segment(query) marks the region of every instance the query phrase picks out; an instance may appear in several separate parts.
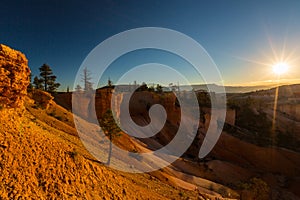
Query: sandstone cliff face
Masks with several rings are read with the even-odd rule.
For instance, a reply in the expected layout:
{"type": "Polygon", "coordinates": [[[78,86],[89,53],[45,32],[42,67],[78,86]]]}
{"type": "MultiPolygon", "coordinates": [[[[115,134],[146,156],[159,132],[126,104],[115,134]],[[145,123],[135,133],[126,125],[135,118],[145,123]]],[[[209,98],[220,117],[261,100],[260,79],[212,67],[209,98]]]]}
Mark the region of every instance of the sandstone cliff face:
{"type": "Polygon", "coordinates": [[[18,51],[14,50],[7,46],[0,44],[0,106],[3,107],[12,108],[23,107],[23,100],[27,93],[27,87],[29,84],[29,80],[30,70],[28,66],[28,62],[24,54],[18,51]]]}

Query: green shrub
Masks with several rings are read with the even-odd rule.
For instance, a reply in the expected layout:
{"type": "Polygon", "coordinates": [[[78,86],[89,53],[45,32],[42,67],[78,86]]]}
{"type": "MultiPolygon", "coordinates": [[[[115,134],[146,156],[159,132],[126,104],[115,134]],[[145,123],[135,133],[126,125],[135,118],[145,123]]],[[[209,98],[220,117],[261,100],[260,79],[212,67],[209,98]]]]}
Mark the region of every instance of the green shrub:
{"type": "Polygon", "coordinates": [[[223,196],[221,197],[227,197],[228,196],[228,192],[226,188],[224,187],[220,187],[221,188],[218,188],[217,192],[221,195],[223,196]]]}
{"type": "MultiPolygon", "coordinates": [[[[243,190],[246,193],[250,194],[252,199],[261,200],[268,200],[269,198],[270,189],[267,183],[262,180],[262,179],[254,177],[255,178],[250,179],[250,181],[249,182],[239,183],[238,185],[239,189],[243,190]]],[[[243,198],[243,193],[242,196],[243,198]]]]}
{"type": "Polygon", "coordinates": [[[75,150],[68,152],[69,156],[73,159],[74,159],[78,156],[78,152],[75,150]]]}
{"type": "Polygon", "coordinates": [[[62,117],[60,116],[55,116],[53,117],[60,121],[62,120],[62,117]]]}

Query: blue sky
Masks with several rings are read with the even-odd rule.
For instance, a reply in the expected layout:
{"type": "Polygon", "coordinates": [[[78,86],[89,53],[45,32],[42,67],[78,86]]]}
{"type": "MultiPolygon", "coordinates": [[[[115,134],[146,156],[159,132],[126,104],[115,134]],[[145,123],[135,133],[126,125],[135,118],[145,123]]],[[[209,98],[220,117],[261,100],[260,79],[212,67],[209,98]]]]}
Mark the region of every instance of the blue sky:
{"type": "MultiPolygon", "coordinates": [[[[179,31],[193,38],[203,46],[217,65],[222,75],[225,85],[232,85],[263,84],[275,79],[270,66],[281,59],[286,60],[290,65],[289,72],[281,78],[291,82],[300,79],[300,1],[235,1],[231,0],[223,1],[112,1],[71,1],[45,0],[9,1],[3,0],[1,4],[0,33],[0,42],[25,53],[29,61],[29,65],[34,76],[38,74],[38,68],[44,63],[49,64],[57,76],[63,90],[68,86],[72,86],[77,71],[88,53],[100,43],[109,37],[125,30],[141,27],[163,27],[179,31]]],[[[109,71],[108,76],[115,82],[122,67],[122,63],[109,71]]],[[[132,62],[141,63],[146,62],[143,56],[136,56],[132,62]]],[[[123,63],[129,63],[133,58],[129,56],[123,63]]],[[[199,80],[192,80],[194,84],[199,80]]],[[[175,82],[171,78],[169,82],[175,82]]]]}

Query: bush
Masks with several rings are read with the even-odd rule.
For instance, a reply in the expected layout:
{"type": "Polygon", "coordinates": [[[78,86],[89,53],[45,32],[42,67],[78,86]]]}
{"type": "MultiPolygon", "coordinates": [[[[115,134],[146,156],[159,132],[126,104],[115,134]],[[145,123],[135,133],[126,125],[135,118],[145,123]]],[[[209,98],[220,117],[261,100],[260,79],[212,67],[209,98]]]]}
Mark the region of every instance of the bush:
{"type": "Polygon", "coordinates": [[[62,117],[61,116],[57,116],[55,112],[53,111],[49,113],[48,114],[48,115],[53,117],[60,121],[62,120],[62,117]]]}
{"type": "Polygon", "coordinates": [[[228,192],[226,188],[225,187],[221,187],[216,191],[223,197],[227,197],[228,196],[228,192]]]}
{"type": "Polygon", "coordinates": [[[78,156],[78,152],[75,150],[68,152],[69,156],[73,159],[74,159],[78,156]]]}
{"type": "Polygon", "coordinates": [[[269,198],[270,189],[266,182],[265,182],[261,179],[256,177],[251,179],[250,180],[249,182],[239,183],[238,186],[242,191],[242,196],[241,194],[242,199],[249,199],[264,200],[268,200],[269,198]]]}
{"type": "Polygon", "coordinates": [[[55,116],[53,117],[60,121],[62,120],[62,117],[60,116],[55,116]]]}

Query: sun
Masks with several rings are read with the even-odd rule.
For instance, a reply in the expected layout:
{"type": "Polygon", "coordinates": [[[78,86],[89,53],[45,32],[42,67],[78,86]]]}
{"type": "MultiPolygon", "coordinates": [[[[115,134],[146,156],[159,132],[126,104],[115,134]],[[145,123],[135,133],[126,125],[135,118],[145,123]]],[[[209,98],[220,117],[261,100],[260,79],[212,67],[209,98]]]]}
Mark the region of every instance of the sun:
{"type": "Polygon", "coordinates": [[[287,72],[289,68],[289,65],[287,63],[281,62],[279,63],[275,63],[277,64],[273,65],[273,72],[277,75],[281,75],[287,72]]]}

